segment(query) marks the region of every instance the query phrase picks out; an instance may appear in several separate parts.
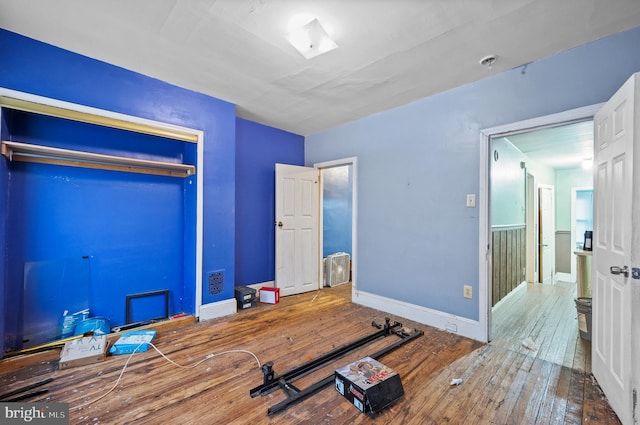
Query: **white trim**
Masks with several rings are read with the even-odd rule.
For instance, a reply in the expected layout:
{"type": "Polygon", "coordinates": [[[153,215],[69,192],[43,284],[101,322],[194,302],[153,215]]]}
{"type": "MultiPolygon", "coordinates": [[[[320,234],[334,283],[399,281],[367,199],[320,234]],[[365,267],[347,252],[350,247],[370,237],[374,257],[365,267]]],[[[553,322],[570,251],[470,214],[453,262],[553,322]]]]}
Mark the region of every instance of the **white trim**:
{"type": "Polygon", "coordinates": [[[487,282],[491,282],[492,260],[491,252],[492,228],[490,218],[490,199],[489,188],[490,166],[489,151],[491,144],[489,136],[482,138],[483,134],[481,132],[481,138],[479,158],[480,166],[478,206],[479,222],[479,246],[478,250],[479,256],[479,278],[478,291],[479,313],[479,335],[477,339],[483,342],[487,342],[491,340],[491,300],[489,287],[487,287],[487,282]]]}
{"type": "MultiPolygon", "coordinates": [[[[555,185],[543,184],[537,184],[536,189],[536,195],[538,198],[538,233],[540,233],[540,227],[543,226],[543,234],[545,227],[548,223],[541,223],[540,202],[540,189],[547,189],[551,191],[551,208],[552,212],[550,221],[551,221],[553,237],[551,239],[550,249],[552,261],[553,261],[551,271],[551,284],[555,284],[557,281],[557,277],[555,263],[556,255],[555,234],[556,236],[555,223],[555,211],[556,207],[555,198],[555,185]]],[[[544,275],[541,277],[539,272],[539,279],[541,283],[544,283],[544,275]]],[[[539,236],[538,238],[539,247],[542,243],[539,236]]],[[[544,261],[542,264],[542,271],[544,274],[544,261]]],[[[543,260],[539,258],[538,269],[540,268],[539,263],[543,260]]],[[[540,257],[540,254],[537,255],[540,257]]]]}
{"type": "Polygon", "coordinates": [[[324,188],[325,178],[323,168],[314,167],[318,170],[319,184],[319,200],[318,207],[319,211],[318,234],[318,259],[319,263],[318,270],[318,289],[322,289],[325,281],[325,262],[323,257],[324,249],[324,232],[323,228],[324,222],[324,188]]]}
{"type": "Polygon", "coordinates": [[[526,236],[527,240],[526,245],[526,254],[525,281],[530,282],[537,282],[538,278],[537,261],[537,252],[536,248],[538,244],[538,232],[537,234],[538,224],[537,204],[536,187],[537,181],[534,173],[527,169],[525,178],[526,190],[526,199],[525,203],[526,207],[526,236]]]}
{"type": "Polygon", "coordinates": [[[509,300],[515,296],[517,294],[521,292],[527,288],[527,282],[523,281],[515,288],[511,291],[497,303],[496,304],[492,309],[492,313],[500,309],[504,306],[508,304],[509,300]]]}
{"type": "Polygon", "coordinates": [[[575,257],[574,251],[576,251],[576,245],[578,241],[578,236],[576,233],[576,210],[575,212],[578,191],[586,191],[590,190],[593,191],[593,186],[582,186],[578,187],[571,187],[571,221],[570,225],[571,233],[570,252],[572,257],[571,266],[571,271],[570,278],[569,282],[577,282],[577,262],[574,257],[575,257]]]}
{"type": "Polygon", "coordinates": [[[479,227],[480,231],[479,244],[479,311],[480,341],[489,341],[491,336],[491,313],[490,300],[488,296],[489,292],[491,277],[490,273],[491,269],[491,241],[488,229],[490,229],[489,176],[489,152],[491,138],[517,133],[534,129],[557,125],[561,123],[586,119],[592,119],[596,112],[602,107],[603,103],[587,106],[549,115],[480,130],[480,140],[479,213],[479,227]]]}
{"type": "Polygon", "coordinates": [[[195,281],[195,290],[194,311],[197,313],[202,305],[203,291],[203,281],[202,277],[203,273],[203,235],[204,197],[203,193],[204,179],[204,132],[197,130],[192,131],[198,131],[197,158],[197,169],[196,180],[197,184],[196,207],[196,236],[195,281]]]}
{"type": "Polygon", "coordinates": [[[253,284],[247,285],[246,286],[256,290],[257,291],[258,291],[262,288],[276,288],[275,281],[271,280],[273,281],[267,281],[260,283],[253,284]]]}
{"type": "Polygon", "coordinates": [[[237,303],[235,298],[230,299],[212,303],[205,304],[200,306],[198,313],[198,319],[201,321],[205,321],[214,319],[225,316],[231,315],[237,313],[237,303]]]}
{"type": "Polygon", "coordinates": [[[361,291],[354,291],[352,298],[352,302],[424,324],[469,338],[481,341],[484,341],[485,336],[479,322],[470,319],[455,315],[446,313],[421,306],[361,291]]]}
{"type": "MultiPolygon", "coordinates": [[[[357,219],[358,215],[357,200],[358,199],[357,192],[357,157],[348,157],[346,158],[318,163],[314,163],[314,167],[320,169],[329,168],[339,166],[351,165],[352,179],[352,244],[351,251],[352,268],[351,272],[352,282],[352,298],[357,289],[357,219]]],[[[322,223],[322,214],[319,227],[320,237],[319,263],[322,271],[320,275],[320,286],[323,287],[324,277],[324,272],[322,250],[322,234],[323,230],[322,223]]],[[[323,190],[322,182],[320,189],[321,201],[323,190]]],[[[322,202],[319,207],[322,211],[322,202]]]]}
{"type": "Polygon", "coordinates": [[[192,135],[198,137],[198,142],[202,142],[202,131],[190,128],[144,118],[111,111],[88,106],[45,97],[29,93],[17,91],[11,89],[0,87],[0,97],[6,97],[62,109],[118,120],[129,122],[135,124],[140,124],[164,130],[180,132],[192,135]]]}
{"type": "Polygon", "coordinates": [[[203,219],[203,197],[204,131],[180,126],[139,117],[72,103],[0,87],[0,95],[17,99],[88,114],[126,121],[137,124],[143,124],[152,127],[183,132],[197,137],[197,152],[196,179],[197,185],[196,208],[195,287],[195,301],[194,310],[197,315],[202,303],[202,285],[203,219]]]}
{"type": "Polygon", "coordinates": [[[526,227],[526,223],[521,223],[523,224],[517,224],[497,225],[493,225],[492,228],[493,229],[507,230],[510,229],[519,229],[524,228],[526,227]]]}
{"type": "MultiPolygon", "coordinates": [[[[561,272],[557,272],[555,276],[554,283],[556,283],[560,281],[565,282],[569,282],[569,283],[577,281],[576,280],[575,276],[574,278],[570,273],[561,272]]],[[[575,261],[571,262],[575,264],[575,261]]]]}

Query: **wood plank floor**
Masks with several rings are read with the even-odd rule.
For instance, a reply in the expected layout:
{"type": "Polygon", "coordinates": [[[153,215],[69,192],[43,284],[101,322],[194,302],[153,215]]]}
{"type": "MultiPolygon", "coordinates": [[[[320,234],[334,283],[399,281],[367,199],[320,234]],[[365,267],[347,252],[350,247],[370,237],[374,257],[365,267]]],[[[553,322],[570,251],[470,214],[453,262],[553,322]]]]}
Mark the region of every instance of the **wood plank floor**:
{"type": "MultiPolygon", "coordinates": [[[[0,394],[51,376],[55,380],[45,386],[50,392],[31,400],[69,403],[72,424],[390,424],[619,424],[590,372],[590,344],[578,337],[573,284],[539,285],[529,284],[517,291],[508,303],[499,304],[493,314],[493,342],[485,344],[393,316],[406,327],[424,330],[425,335],[403,346],[380,361],[401,374],[405,396],[394,405],[373,417],[362,414],[331,387],[281,413],[268,417],[267,409],[286,398],[280,390],[256,399],[249,396],[250,389],[262,384],[262,373],[255,358],[243,351],[216,355],[189,369],[180,368],[169,363],[152,349],[132,356],[118,385],[113,387],[130,356],[110,357],[102,363],[57,371],[58,350],[0,361],[0,394]],[[521,342],[528,337],[532,339],[538,350],[527,349],[521,342]],[[450,385],[453,378],[462,378],[462,385],[450,385]]],[[[272,360],[276,372],[281,373],[336,347],[373,332],[372,321],[383,322],[387,314],[350,303],[350,284],[315,292],[283,298],[278,305],[262,305],[218,320],[159,330],[155,343],[172,361],[191,367],[209,355],[232,350],[247,350],[255,353],[261,363],[272,360]]],[[[356,360],[391,342],[386,338],[296,382],[302,388],[333,373],[334,369],[356,360]]]]}

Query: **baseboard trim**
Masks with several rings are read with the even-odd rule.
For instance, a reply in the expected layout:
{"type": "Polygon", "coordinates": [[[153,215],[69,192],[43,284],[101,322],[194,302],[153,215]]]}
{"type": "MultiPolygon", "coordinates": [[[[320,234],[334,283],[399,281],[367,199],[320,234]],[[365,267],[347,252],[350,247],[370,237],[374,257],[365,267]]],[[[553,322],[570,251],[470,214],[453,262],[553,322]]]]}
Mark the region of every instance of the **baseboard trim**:
{"type": "Polygon", "coordinates": [[[492,311],[494,311],[494,312],[507,303],[509,299],[515,296],[515,295],[523,290],[525,290],[527,286],[527,282],[523,281],[515,288],[499,301],[496,305],[492,307],[492,311]]]}
{"type": "Polygon", "coordinates": [[[352,302],[379,310],[443,330],[486,343],[487,336],[483,334],[479,321],[476,321],[466,318],[393,299],[384,297],[358,290],[352,292],[352,302]]]}
{"type": "Polygon", "coordinates": [[[237,304],[235,298],[235,299],[219,301],[221,302],[210,303],[200,306],[198,318],[201,321],[211,320],[217,318],[234,314],[237,312],[237,304]]]}
{"type": "Polygon", "coordinates": [[[557,278],[556,281],[557,284],[557,281],[570,282],[575,282],[575,278],[572,279],[572,275],[569,273],[561,272],[556,273],[556,275],[557,278]]]}
{"type": "Polygon", "coordinates": [[[274,288],[275,286],[275,281],[266,281],[264,282],[255,284],[247,285],[246,286],[254,289],[257,291],[264,287],[270,288],[274,288]]]}

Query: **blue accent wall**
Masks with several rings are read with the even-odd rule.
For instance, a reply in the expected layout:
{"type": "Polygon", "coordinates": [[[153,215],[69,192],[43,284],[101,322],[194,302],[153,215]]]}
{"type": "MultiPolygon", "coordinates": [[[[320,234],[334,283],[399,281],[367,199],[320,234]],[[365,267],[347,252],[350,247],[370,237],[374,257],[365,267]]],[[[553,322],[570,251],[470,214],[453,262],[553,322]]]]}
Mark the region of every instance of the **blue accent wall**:
{"type": "MultiPolygon", "coordinates": [[[[108,315],[117,324],[124,320],[124,294],[170,287],[172,294],[171,309],[194,313],[195,293],[195,217],[196,179],[190,178],[184,180],[82,169],[53,170],[55,166],[33,165],[7,165],[3,159],[0,168],[0,186],[3,196],[0,208],[1,226],[10,225],[1,233],[2,257],[10,260],[0,267],[0,288],[4,294],[0,323],[4,327],[1,352],[19,340],[18,323],[1,322],[19,313],[15,301],[9,297],[23,282],[14,275],[26,261],[90,255],[96,313],[108,315]],[[70,244],[55,253],[53,243],[43,248],[35,239],[43,229],[47,240],[52,241],[64,234],[70,244]],[[40,208],[22,217],[18,207],[5,197],[7,193],[40,208]],[[45,207],[49,197],[64,196],[70,203],[53,212],[45,207]],[[96,215],[111,216],[112,228],[87,219],[96,215]],[[175,260],[165,265],[163,259],[182,255],[177,251],[186,246],[180,268],[175,260]],[[20,228],[35,238],[18,243],[20,228]],[[175,249],[158,250],[155,243],[165,246],[167,241],[175,242],[175,249]],[[182,202],[185,215],[167,205],[182,202]],[[41,228],[31,228],[26,219],[40,223],[41,228]]],[[[204,134],[204,168],[196,170],[203,175],[204,228],[203,235],[203,281],[206,286],[206,271],[222,269],[225,273],[225,286],[221,293],[212,296],[203,290],[203,303],[232,299],[235,276],[235,134],[236,130],[235,105],[30,39],[5,30],[0,31],[0,86],[19,91],[201,130],[204,134]]],[[[195,150],[175,142],[149,139],[146,135],[127,140],[98,132],[95,139],[82,138],[83,130],[68,131],[61,122],[41,121],[42,126],[65,133],[65,140],[35,132],[28,136],[35,141],[45,138],[51,143],[86,149],[88,141],[91,149],[123,151],[130,155],[178,160],[195,164],[195,150]]],[[[16,117],[8,126],[20,133],[21,120],[16,117]]]]}
{"type": "Polygon", "coordinates": [[[309,164],[354,156],[358,157],[358,241],[358,290],[474,320],[479,320],[479,297],[463,299],[463,285],[472,285],[474,294],[478,294],[479,270],[479,208],[466,208],[466,194],[479,194],[480,130],[487,128],[604,102],[635,72],[640,71],[640,31],[639,27],[534,62],[418,101],[361,119],[306,137],[305,144],[305,162],[309,164]]]}
{"type": "MultiPolygon", "coordinates": [[[[15,301],[9,298],[9,294],[6,276],[6,261],[2,260],[6,257],[6,234],[7,228],[6,224],[8,196],[8,175],[6,162],[0,158],[0,357],[5,351],[5,329],[7,328],[6,319],[6,313],[8,309],[15,301]]],[[[0,140],[4,140],[8,137],[4,112],[0,109],[0,140]]]]}
{"type": "MultiPolygon", "coordinates": [[[[24,301],[16,304],[25,307],[24,314],[9,315],[16,329],[21,329],[19,319],[24,318],[24,333],[48,322],[55,326],[58,318],[67,308],[73,312],[89,307],[93,315],[108,317],[116,326],[124,323],[124,299],[127,294],[164,289],[171,290],[170,313],[194,310],[184,303],[185,257],[195,256],[194,246],[184,247],[186,212],[195,212],[195,205],[187,206],[184,193],[195,189],[195,177],[180,178],[22,162],[9,162],[9,205],[7,241],[7,282],[24,282],[24,301]],[[88,269],[72,267],[73,260],[87,257],[88,269]],[[65,276],[56,286],[52,284],[59,276],[65,276]]],[[[125,156],[174,162],[181,161],[185,151],[196,149],[196,145],[161,138],[39,115],[7,110],[5,114],[10,139],[20,142],[125,156]]],[[[11,285],[11,299],[20,300],[23,293],[23,286],[11,285]]],[[[146,319],[161,317],[157,312],[150,312],[146,319]]]]}
{"type": "Polygon", "coordinates": [[[236,263],[236,285],[247,285],[271,281],[275,280],[275,163],[295,165],[304,165],[304,138],[298,135],[243,119],[238,117],[236,135],[236,263]]]}

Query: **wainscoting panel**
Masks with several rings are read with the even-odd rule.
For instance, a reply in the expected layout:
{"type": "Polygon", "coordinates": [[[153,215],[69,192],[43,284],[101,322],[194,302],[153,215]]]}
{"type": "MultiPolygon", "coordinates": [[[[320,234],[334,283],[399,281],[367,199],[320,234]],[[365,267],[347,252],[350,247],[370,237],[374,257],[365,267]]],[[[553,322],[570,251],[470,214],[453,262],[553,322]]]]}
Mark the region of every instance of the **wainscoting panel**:
{"type": "Polygon", "coordinates": [[[526,225],[521,226],[499,227],[494,227],[492,231],[492,261],[493,265],[492,276],[492,307],[525,280],[526,254],[526,225]]]}

